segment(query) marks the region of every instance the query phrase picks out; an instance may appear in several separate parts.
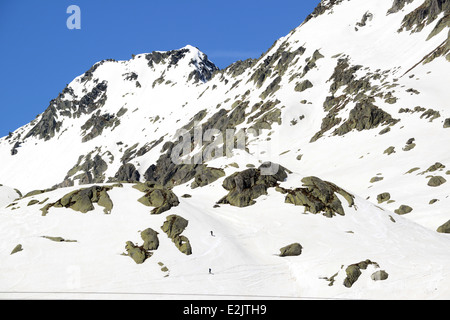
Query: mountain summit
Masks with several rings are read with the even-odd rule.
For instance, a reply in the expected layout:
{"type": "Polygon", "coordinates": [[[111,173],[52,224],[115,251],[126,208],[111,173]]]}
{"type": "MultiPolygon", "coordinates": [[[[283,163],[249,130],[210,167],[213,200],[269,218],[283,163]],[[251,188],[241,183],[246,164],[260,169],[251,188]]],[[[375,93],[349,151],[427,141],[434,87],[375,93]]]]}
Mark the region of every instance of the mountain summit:
{"type": "Polygon", "coordinates": [[[323,0],[298,28],[276,41],[259,59],[239,60],[221,71],[199,50],[191,45],[177,50],[137,54],[127,61],[103,60],[72,81],[35,120],[0,139],[0,183],[5,184],[5,206],[0,209],[2,232],[2,273],[12,277],[28,274],[20,280],[0,283],[1,291],[57,291],[69,293],[93,291],[150,294],[195,294],[354,298],[450,298],[449,237],[449,183],[450,73],[449,0],[323,0]],[[75,265],[80,282],[68,291],[62,270],[75,265]],[[21,252],[9,253],[20,243],[21,252]],[[213,269],[214,277],[204,270],[213,269]]]}

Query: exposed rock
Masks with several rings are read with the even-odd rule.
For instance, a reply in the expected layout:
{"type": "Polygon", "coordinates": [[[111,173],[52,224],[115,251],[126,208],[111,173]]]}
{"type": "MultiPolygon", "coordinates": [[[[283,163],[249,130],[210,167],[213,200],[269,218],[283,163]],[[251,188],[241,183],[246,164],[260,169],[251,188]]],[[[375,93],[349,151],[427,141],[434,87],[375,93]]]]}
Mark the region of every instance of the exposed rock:
{"type": "Polygon", "coordinates": [[[448,119],[445,119],[443,126],[443,128],[450,128],[450,118],[446,118],[448,119]]]}
{"type": "Polygon", "coordinates": [[[450,233],[450,220],[448,221],[439,227],[438,226],[437,232],[442,233],[450,233]]]}
{"type": "Polygon", "coordinates": [[[371,177],[370,183],[374,183],[380,181],[381,181],[385,178],[377,176],[372,178],[371,177]]]}
{"type": "Polygon", "coordinates": [[[415,0],[394,0],[392,7],[388,10],[388,14],[396,13],[403,9],[403,8],[405,5],[410,3],[414,1],[415,0]]]}
{"type": "Polygon", "coordinates": [[[269,188],[278,186],[279,182],[284,181],[287,177],[286,169],[278,165],[269,162],[262,165],[258,168],[252,168],[239,172],[237,172],[226,178],[223,183],[223,187],[230,192],[217,203],[221,204],[228,204],[239,207],[244,207],[252,205],[255,203],[255,199],[261,196],[267,194],[267,189],[269,188]]]}
{"type": "Polygon", "coordinates": [[[114,177],[114,181],[125,182],[139,182],[140,178],[140,174],[134,165],[130,163],[128,163],[122,165],[117,172],[114,177]]]}
{"type": "Polygon", "coordinates": [[[127,252],[128,256],[130,256],[136,263],[137,264],[141,264],[145,262],[145,260],[151,256],[151,253],[147,251],[140,246],[134,245],[131,241],[127,241],[126,244],[125,248],[127,252]]]}
{"type": "Polygon", "coordinates": [[[398,209],[394,210],[395,213],[399,215],[402,215],[407,214],[413,211],[413,208],[409,207],[411,206],[405,205],[401,205],[398,209]]]}
{"type": "Polygon", "coordinates": [[[125,248],[127,252],[127,255],[131,257],[137,264],[142,264],[147,259],[153,255],[152,250],[157,250],[159,246],[158,233],[149,227],[140,233],[141,237],[145,242],[141,245],[134,245],[131,241],[127,241],[125,248]]]}
{"type": "Polygon", "coordinates": [[[21,244],[19,244],[11,251],[10,255],[14,254],[18,252],[23,251],[23,248],[21,244]]]}
{"type": "Polygon", "coordinates": [[[148,228],[141,232],[141,237],[144,241],[143,248],[146,250],[157,250],[159,246],[158,232],[150,228],[148,228]]]}
{"type": "Polygon", "coordinates": [[[190,244],[189,239],[181,234],[185,229],[188,225],[188,221],[180,216],[176,215],[171,215],[166,218],[166,220],[161,228],[173,242],[178,249],[183,253],[187,255],[192,254],[192,248],[190,244]]]}
{"type": "Polygon", "coordinates": [[[367,130],[378,127],[380,125],[385,125],[394,124],[399,121],[392,118],[390,114],[375,106],[368,98],[357,103],[354,109],[351,110],[349,116],[348,120],[342,124],[339,128],[335,130],[334,134],[341,136],[355,129],[358,131],[367,130]]]}
{"type": "Polygon", "coordinates": [[[358,27],[362,27],[366,26],[367,21],[371,21],[373,18],[373,14],[369,12],[366,12],[363,16],[360,22],[357,22],[356,25],[358,27]]]}
{"type": "Polygon", "coordinates": [[[421,5],[411,12],[406,15],[403,20],[399,32],[404,30],[414,32],[419,32],[426,26],[430,24],[443,12],[448,12],[450,9],[450,3],[446,0],[425,0],[422,5],[421,5]]]}
{"type": "Polygon", "coordinates": [[[118,125],[121,121],[113,115],[109,114],[104,114],[100,115],[98,110],[98,112],[92,115],[81,127],[83,131],[82,136],[83,134],[82,142],[86,142],[91,140],[102,134],[104,129],[118,125]]]}
{"type": "Polygon", "coordinates": [[[280,255],[281,257],[290,256],[299,256],[302,252],[303,247],[298,243],[294,243],[280,249],[280,255]]]}
{"type": "Polygon", "coordinates": [[[313,85],[309,80],[305,80],[297,84],[294,90],[298,92],[302,92],[308,89],[313,87],[313,85]]]}
{"type": "Polygon", "coordinates": [[[447,181],[444,177],[440,176],[435,176],[431,178],[430,179],[427,185],[431,187],[437,187],[443,184],[447,181]]]}
{"type": "Polygon", "coordinates": [[[322,212],[326,216],[331,218],[336,214],[345,215],[345,212],[339,199],[335,193],[339,194],[345,198],[350,206],[354,206],[354,196],[330,182],[324,181],[316,177],[305,177],[302,181],[305,187],[306,188],[299,188],[292,190],[285,190],[287,193],[285,200],[286,203],[290,203],[299,206],[304,206],[306,211],[308,211],[314,214],[322,212]]]}
{"type": "Polygon", "coordinates": [[[27,205],[27,206],[31,206],[35,204],[39,203],[39,201],[34,199],[32,200],[30,200],[28,204],[27,205]]]}
{"type": "Polygon", "coordinates": [[[440,171],[446,167],[446,166],[439,162],[436,162],[436,163],[429,167],[426,171],[422,172],[422,174],[429,172],[434,172],[439,170],[440,171]]]}
{"type": "Polygon", "coordinates": [[[68,171],[63,183],[57,187],[73,186],[76,179],[80,185],[85,184],[103,183],[105,180],[105,173],[108,167],[107,163],[103,160],[102,156],[98,153],[93,157],[93,153],[101,151],[96,149],[85,156],[81,155],[78,159],[77,163],[68,171]]]}
{"type": "Polygon", "coordinates": [[[377,200],[379,204],[390,200],[391,196],[388,192],[380,194],[377,196],[377,200]]]}
{"type": "Polygon", "coordinates": [[[351,265],[346,268],[346,277],[344,280],[344,286],[350,288],[359,278],[362,273],[359,266],[357,265],[351,265]]]}
{"type": "Polygon", "coordinates": [[[146,194],[142,197],[137,200],[146,206],[154,207],[151,212],[151,214],[160,214],[171,209],[173,207],[178,206],[179,202],[178,198],[173,191],[169,189],[153,183],[145,182],[147,183],[139,183],[133,186],[135,188],[146,194]]]}
{"type": "Polygon", "coordinates": [[[56,242],[77,242],[77,240],[71,240],[65,239],[61,237],[47,236],[42,236],[43,238],[56,242]]]}
{"type": "Polygon", "coordinates": [[[196,173],[194,177],[194,180],[191,185],[191,188],[203,187],[211,183],[224,176],[225,176],[225,171],[221,169],[204,166],[199,166],[196,171],[196,173]]]}
{"type": "Polygon", "coordinates": [[[278,90],[279,90],[280,86],[281,85],[279,85],[282,79],[281,75],[280,77],[279,75],[273,82],[269,84],[262,94],[260,96],[261,99],[264,100],[278,90]]]}
{"type": "Polygon", "coordinates": [[[384,154],[391,155],[393,153],[395,153],[395,147],[393,146],[391,146],[385,150],[384,153],[384,154]]]}
{"type": "Polygon", "coordinates": [[[309,14],[305,20],[305,22],[306,22],[310,20],[323,14],[329,10],[330,10],[334,7],[333,6],[340,4],[343,0],[330,0],[328,1],[320,1],[320,2],[310,15],[309,14]]]}
{"type": "Polygon", "coordinates": [[[389,276],[387,272],[383,270],[378,270],[371,275],[371,279],[375,281],[382,281],[388,279],[388,275],[389,276]]]}
{"type": "Polygon", "coordinates": [[[104,208],[105,215],[111,213],[113,207],[113,203],[110,198],[107,192],[111,190],[114,186],[93,186],[88,188],[77,190],[69,193],[54,203],[47,204],[42,210],[44,216],[51,207],[60,207],[69,208],[75,211],[86,213],[95,209],[93,204],[96,203],[104,208]]]}
{"type": "Polygon", "coordinates": [[[374,265],[375,267],[379,267],[378,263],[374,262],[371,261],[367,259],[367,260],[360,262],[356,264],[349,265],[346,269],[346,273],[347,277],[344,280],[344,286],[348,288],[352,287],[355,282],[357,281],[362,273],[361,270],[366,270],[369,265],[374,265]]]}

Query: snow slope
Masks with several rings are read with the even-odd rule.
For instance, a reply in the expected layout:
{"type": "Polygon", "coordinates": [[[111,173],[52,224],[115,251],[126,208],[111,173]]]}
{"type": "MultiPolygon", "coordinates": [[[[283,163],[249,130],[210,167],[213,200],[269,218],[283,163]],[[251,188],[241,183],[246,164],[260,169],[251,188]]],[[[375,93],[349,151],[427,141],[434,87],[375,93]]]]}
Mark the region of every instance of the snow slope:
{"type": "MultiPolygon", "coordinates": [[[[65,209],[54,208],[44,217],[25,206],[29,199],[20,201],[21,215],[6,209],[2,210],[2,231],[2,236],[0,253],[2,257],[2,297],[38,298],[151,298],[191,298],[195,299],[214,298],[290,298],[423,299],[436,299],[449,297],[449,258],[446,252],[450,239],[443,237],[400,216],[395,216],[395,223],[390,218],[393,214],[378,208],[362,199],[356,199],[356,209],[346,209],[346,216],[329,219],[320,215],[304,214],[300,207],[285,204],[282,195],[274,191],[258,200],[256,205],[250,208],[212,207],[217,200],[214,194],[201,189],[192,190],[186,186],[175,187],[174,191],[179,194],[189,192],[193,198],[181,198],[181,204],[169,212],[186,218],[190,222],[184,233],[190,240],[193,250],[192,255],[187,256],[178,251],[168,237],[160,230],[166,215],[150,215],[147,208],[136,201],[141,193],[128,185],[110,192],[115,206],[111,215],[105,215],[100,208],[85,214],[65,209]],[[138,265],[130,258],[122,255],[126,241],[141,242],[138,232],[149,227],[159,231],[160,246],[144,264],[138,265]],[[369,266],[351,289],[344,287],[345,267],[367,259],[376,262],[380,267],[369,266]],[[293,242],[301,242],[303,253],[297,257],[279,257],[279,248],[293,242]],[[370,277],[373,272],[381,269],[389,272],[389,279],[382,281],[373,281],[370,277]],[[77,242],[53,242],[41,236],[57,236],[77,242]],[[24,250],[10,256],[10,252],[18,242],[22,244],[24,250]],[[337,273],[333,287],[324,279],[337,273]],[[160,261],[169,271],[161,271],[160,261]],[[210,267],[214,275],[207,273],[210,267]]],[[[34,198],[41,201],[45,196],[55,200],[69,190],[60,189],[34,198]]],[[[220,189],[220,180],[205,188],[220,189]]],[[[289,179],[298,180],[299,176],[295,175],[289,179]]]]}

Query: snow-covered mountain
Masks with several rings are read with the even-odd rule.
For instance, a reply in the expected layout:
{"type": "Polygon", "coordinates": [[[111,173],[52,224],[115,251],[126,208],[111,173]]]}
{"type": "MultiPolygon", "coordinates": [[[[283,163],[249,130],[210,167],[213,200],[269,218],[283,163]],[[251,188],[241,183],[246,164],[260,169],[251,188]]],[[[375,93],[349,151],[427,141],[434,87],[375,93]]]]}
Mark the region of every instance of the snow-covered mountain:
{"type": "Polygon", "coordinates": [[[178,50],[140,54],[127,61],[104,60],[73,80],[35,120],[0,139],[0,184],[0,210],[1,297],[20,292],[22,297],[138,297],[231,297],[406,298],[446,299],[450,297],[449,212],[450,73],[449,0],[324,0],[299,27],[274,43],[259,59],[239,61],[220,71],[199,49],[189,45],[178,50]]]}

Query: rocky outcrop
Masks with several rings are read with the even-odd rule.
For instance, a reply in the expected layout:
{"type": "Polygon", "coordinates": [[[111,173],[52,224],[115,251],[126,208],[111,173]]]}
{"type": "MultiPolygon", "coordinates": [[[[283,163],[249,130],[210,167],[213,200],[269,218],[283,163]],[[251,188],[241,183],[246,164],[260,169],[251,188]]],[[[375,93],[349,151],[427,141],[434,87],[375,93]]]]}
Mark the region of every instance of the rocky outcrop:
{"type": "Polygon", "coordinates": [[[447,180],[444,177],[440,176],[433,176],[435,177],[431,177],[427,184],[428,186],[433,187],[437,187],[445,183],[446,183],[447,180]]]}
{"type": "Polygon", "coordinates": [[[446,118],[448,119],[445,119],[443,126],[443,128],[450,128],[450,118],[446,118]]]}
{"type": "Polygon", "coordinates": [[[450,220],[448,221],[439,227],[437,228],[437,232],[442,233],[450,233],[450,220]]]}
{"type": "Polygon", "coordinates": [[[382,281],[388,279],[389,275],[385,270],[378,270],[371,275],[371,279],[375,281],[382,281]]]}
{"type": "Polygon", "coordinates": [[[224,189],[228,190],[230,192],[217,203],[219,204],[229,204],[233,206],[242,207],[253,205],[258,197],[267,194],[267,189],[278,186],[280,182],[284,181],[287,177],[287,173],[286,169],[278,165],[269,162],[262,165],[258,168],[252,168],[239,172],[234,173],[225,179],[222,185],[224,189]],[[269,169],[275,169],[272,171],[269,169]]]}
{"type": "Polygon", "coordinates": [[[280,249],[280,255],[281,257],[292,256],[297,256],[301,255],[303,247],[298,243],[295,243],[288,245],[280,249]]]}
{"type": "Polygon", "coordinates": [[[392,7],[388,10],[388,14],[396,13],[403,9],[405,5],[406,5],[414,1],[415,0],[394,0],[393,3],[392,7]]]}
{"type": "Polygon", "coordinates": [[[413,208],[409,207],[411,206],[405,205],[401,205],[398,209],[394,210],[395,213],[399,215],[402,215],[407,214],[413,211],[413,208]]]}
{"type": "Polygon", "coordinates": [[[171,215],[166,218],[166,220],[161,228],[167,235],[181,252],[187,255],[192,255],[192,248],[190,244],[189,239],[181,234],[186,229],[188,225],[188,221],[180,216],[176,215],[171,215]]]}
{"type": "Polygon", "coordinates": [[[83,143],[91,140],[102,134],[103,130],[120,124],[120,120],[114,115],[108,113],[104,114],[100,114],[98,111],[89,118],[86,123],[81,126],[83,136],[82,141],[83,143]]]}
{"type": "Polygon", "coordinates": [[[107,82],[100,82],[93,89],[78,100],[73,97],[74,101],[62,99],[65,94],[73,95],[73,90],[67,86],[57,98],[50,101],[49,107],[44,111],[39,120],[25,136],[24,140],[30,137],[36,137],[46,141],[54,137],[55,135],[60,129],[62,125],[62,121],[57,121],[59,114],[69,117],[78,117],[83,114],[89,114],[96,110],[105,104],[107,98],[106,94],[107,86],[107,82]]]}
{"type": "Polygon", "coordinates": [[[388,201],[392,198],[391,197],[390,193],[386,192],[384,193],[382,193],[377,196],[377,200],[379,204],[380,204],[384,202],[388,201]]]}
{"type": "Polygon", "coordinates": [[[159,246],[158,232],[150,228],[148,228],[141,232],[141,238],[144,240],[143,247],[146,250],[157,250],[159,246]]]}
{"type": "Polygon", "coordinates": [[[137,200],[145,206],[153,207],[155,208],[151,210],[151,214],[160,214],[169,210],[173,207],[178,206],[179,202],[178,198],[172,190],[153,183],[145,182],[147,183],[139,183],[133,186],[137,189],[146,194],[137,200]]]}
{"type": "Polygon", "coordinates": [[[43,208],[41,210],[45,216],[51,207],[62,208],[68,208],[82,213],[86,213],[95,209],[94,204],[104,207],[104,213],[107,214],[111,213],[113,207],[113,203],[109,196],[107,192],[111,190],[113,186],[93,186],[91,187],[74,191],[67,194],[56,202],[48,204],[43,208]]]}
{"type": "Polygon", "coordinates": [[[300,82],[295,86],[294,90],[298,92],[302,92],[308,89],[313,87],[313,85],[309,80],[305,80],[301,82],[300,82]]]}
{"type": "Polygon", "coordinates": [[[334,184],[330,182],[324,181],[319,178],[313,176],[311,177],[306,177],[302,180],[304,187],[291,190],[283,189],[286,193],[285,202],[293,204],[297,206],[304,206],[305,210],[314,214],[321,213],[325,216],[330,218],[336,215],[346,215],[341,202],[336,195],[336,193],[344,197],[347,201],[349,206],[354,206],[354,196],[334,184]]]}
{"type": "Polygon", "coordinates": [[[62,237],[56,236],[57,237],[53,236],[42,236],[42,238],[48,239],[48,240],[56,242],[77,242],[77,240],[74,240],[66,239],[62,237]]]}
{"type": "MultiPolygon", "coordinates": [[[[399,32],[404,30],[414,32],[419,32],[425,27],[433,22],[443,12],[449,13],[450,9],[450,2],[446,0],[425,0],[420,6],[406,15],[403,20],[399,32]]],[[[398,4],[401,5],[402,3],[398,4]]]]}
{"type": "Polygon", "coordinates": [[[79,157],[77,163],[68,171],[63,183],[66,186],[70,186],[74,185],[74,182],[78,180],[78,184],[90,184],[101,183],[105,182],[105,173],[108,167],[107,163],[100,154],[100,150],[95,150],[85,155],[87,156],[82,155],[79,157]]]}
{"type": "Polygon", "coordinates": [[[143,245],[138,245],[128,240],[125,247],[127,254],[125,254],[129,256],[137,263],[135,264],[140,264],[144,263],[147,259],[153,255],[153,251],[158,249],[159,245],[158,234],[154,229],[148,228],[141,232],[141,237],[144,241],[143,245]]]}
{"type": "Polygon", "coordinates": [[[304,23],[314,18],[319,16],[332,9],[334,5],[336,5],[340,4],[343,0],[329,0],[327,1],[320,1],[320,2],[310,15],[307,16],[304,23]]]}
{"type": "Polygon", "coordinates": [[[371,261],[367,259],[367,260],[354,264],[348,266],[345,271],[346,273],[346,278],[345,278],[343,283],[345,287],[350,288],[352,287],[354,283],[358,280],[362,273],[361,270],[366,270],[369,265],[373,265],[378,268],[380,268],[379,267],[378,263],[374,262],[371,261]]]}
{"type": "Polygon", "coordinates": [[[146,251],[140,246],[134,245],[131,241],[127,241],[125,248],[128,256],[130,256],[136,263],[137,264],[141,264],[145,262],[145,260],[151,256],[151,253],[146,251]]]}
{"type": "Polygon", "coordinates": [[[21,244],[18,244],[18,246],[17,244],[11,252],[10,255],[12,255],[21,251],[23,251],[23,248],[21,244]]]}
{"type": "Polygon", "coordinates": [[[398,120],[393,119],[392,116],[383,110],[377,107],[368,99],[360,101],[356,104],[355,108],[351,110],[347,121],[343,123],[340,127],[335,130],[334,134],[341,136],[355,129],[358,131],[367,130],[378,127],[380,125],[387,125],[394,124],[398,122],[398,120]]]}
{"type": "Polygon", "coordinates": [[[129,163],[121,165],[114,177],[114,181],[125,182],[139,182],[140,178],[140,174],[139,172],[133,164],[129,163]]]}

